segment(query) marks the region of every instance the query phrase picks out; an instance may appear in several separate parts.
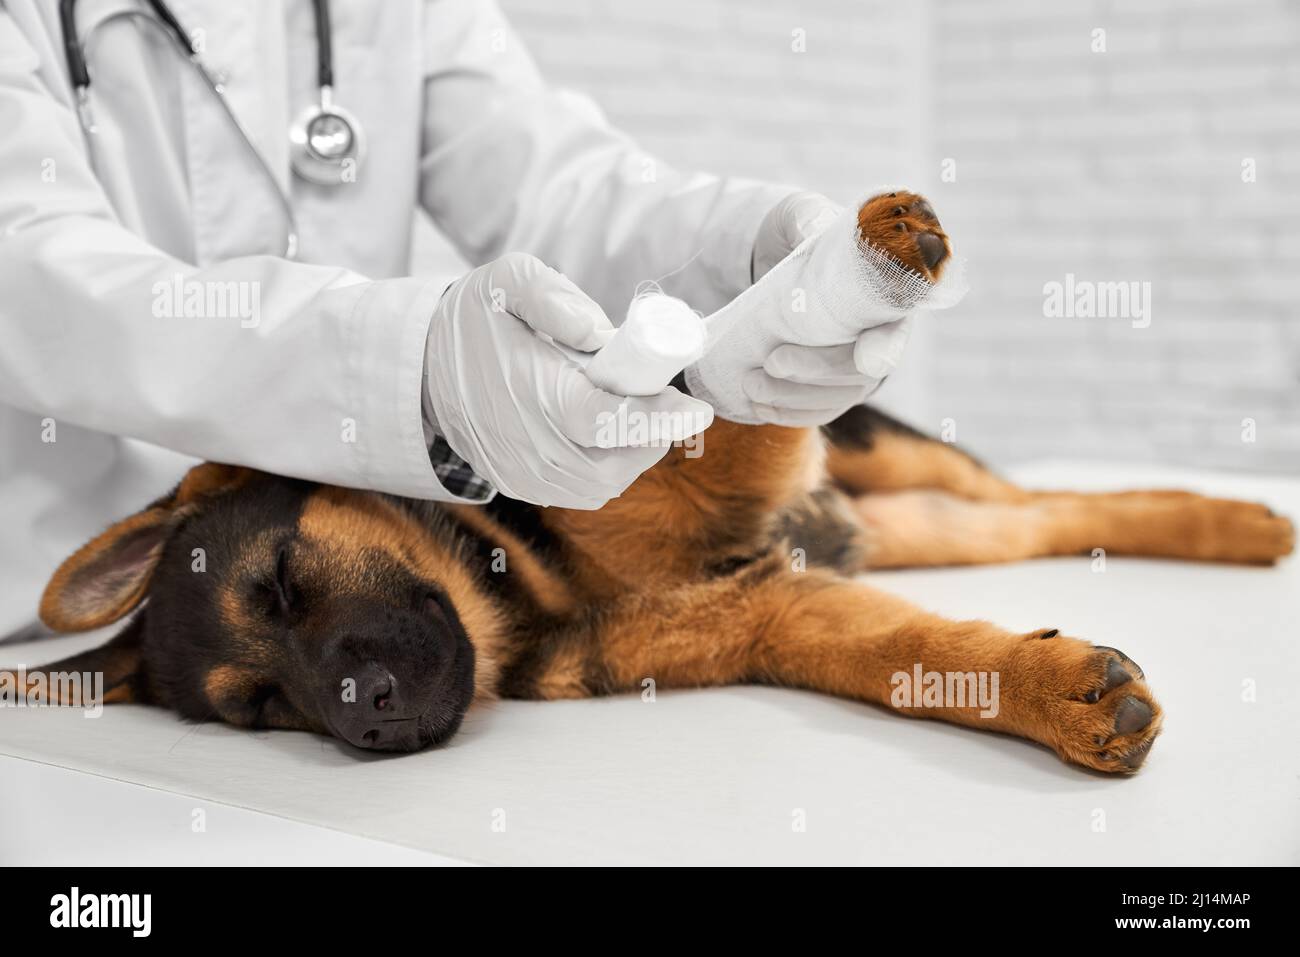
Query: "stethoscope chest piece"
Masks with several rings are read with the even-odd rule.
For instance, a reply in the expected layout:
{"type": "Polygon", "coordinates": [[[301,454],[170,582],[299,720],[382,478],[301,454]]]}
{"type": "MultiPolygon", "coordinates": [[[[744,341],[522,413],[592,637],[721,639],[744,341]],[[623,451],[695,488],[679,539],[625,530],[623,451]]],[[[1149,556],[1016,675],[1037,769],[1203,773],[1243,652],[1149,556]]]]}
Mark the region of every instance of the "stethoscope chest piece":
{"type": "Polygon", "coordinates": [[[320,102],[305,109],[292,124],[289,132],[291,165],[296,175],[310,182],[326,186],[355,181],[366,150],[364,134],[358,121],[351,113],[333,103],[330,86],[322,86],[320,92],[320,102]]]}

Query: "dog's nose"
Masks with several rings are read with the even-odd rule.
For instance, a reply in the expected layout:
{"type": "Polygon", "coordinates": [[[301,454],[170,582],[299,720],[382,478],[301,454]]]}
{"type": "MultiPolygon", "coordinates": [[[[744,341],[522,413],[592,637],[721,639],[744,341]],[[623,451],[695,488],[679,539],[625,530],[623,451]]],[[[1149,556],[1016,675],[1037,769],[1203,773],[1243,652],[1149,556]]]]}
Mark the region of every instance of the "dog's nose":
{"type": "Polygon", "coordinates": [[[927,268],[933,270],[948,254],[946,245],[941,237],[933,233],[923,233],[916,238],[917,245],[927,268]]]}
{"type": "Polygon", "coordinates": [[[388,668],[377,662],[367,662],[356,675],[342,677],[339,683],[341,692],[331,711],[332,724],[340,737],[358,747],[372,749],[392,749],[400,746],[400,739],[410,733],[408,716],[404,712],[401,684],[388,668]]]}
{"type": "Polygon", "coordinates": [[[357,688],[358,703],[368,704],[376,712],[391,711],[396,684],[396,679],[387,669],[377,664],[368,669],[368,673],[357,688]]]}

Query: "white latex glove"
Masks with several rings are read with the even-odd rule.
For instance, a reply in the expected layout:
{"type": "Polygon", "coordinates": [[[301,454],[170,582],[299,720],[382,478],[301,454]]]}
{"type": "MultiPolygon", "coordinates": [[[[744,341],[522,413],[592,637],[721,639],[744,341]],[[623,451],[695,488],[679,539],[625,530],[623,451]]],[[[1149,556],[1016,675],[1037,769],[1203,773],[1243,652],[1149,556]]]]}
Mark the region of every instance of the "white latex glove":
{"type": "Polygon", "coordinates": [[[614,328],[599,306],[572,282],[531,255],[513,252],[474,270],[447,289],[436,308],[426,341],[425,372],[427,397],[438,428],[454,451],[504,495],[534,504],[591,510],[622,493],[638,476],[665,456],[670,444],[700,432],[712,422],[713,408],[672,388],[646,398],[621,396],[596,388],[554,342],[585,352],[595,351],[613,335],[614,328]],[[611,418],[628,428],[610,427],[611,418]]]}
{"type": "MultiPolygon", "coordinates": [[[[855,343],[839,346],[814,347],[791,344],[779,345],[768,355],[761,368],[747,373],[741,385],[751,402],[754,417],[762,421],[791,426],[812,426],[825,424],[866,399],[898,365],[910,331],[910,320],[902,319],[863,331],[855,343]]],[[[788,196],[771,209],[762,222],[755,240],[752,263],[753,277],[756,282],[803,241],[818,234],[839,215],[843,209],[817,193],[801,192],[788,196]]],[[[725,340],[716,347],[726,349],[725,340]]]]}
{"type": "Polygon", "coordinates": [[[744,392],[752,400],[754,413],[763,421],[790,426],[819,426],[834,420],[850,408],[865,401],[897,367],[910,334],[911,316],[869,329],[860,334],[856,342],[840,346],[810,347],[788,344],[779,346],[769,354],[762,369],[752,370],[743,381],[744,392]]]}

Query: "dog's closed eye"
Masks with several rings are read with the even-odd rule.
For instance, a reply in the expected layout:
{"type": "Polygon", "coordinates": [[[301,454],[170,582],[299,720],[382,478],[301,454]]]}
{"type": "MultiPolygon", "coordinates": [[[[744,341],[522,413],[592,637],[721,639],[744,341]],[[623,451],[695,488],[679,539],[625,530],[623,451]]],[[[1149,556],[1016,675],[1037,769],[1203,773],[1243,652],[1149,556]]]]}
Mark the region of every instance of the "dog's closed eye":
{"type": "Polygon", "coordinates": [[[273,579],[268,587],[271,597],[269,612],[273,618],[284,619],[290,616],[297,608],[300,596],[294,588],[290,575],[289,553],[287,547],[281,547],[277,554],[273,579]]]}
{"type": "Polygon", "coordinates": [[[423,604],[423,610],[431,618],[443,625],[449,627],[454,613],[449,597],[441,589],[428,592],[425,597],[423,604]]]}

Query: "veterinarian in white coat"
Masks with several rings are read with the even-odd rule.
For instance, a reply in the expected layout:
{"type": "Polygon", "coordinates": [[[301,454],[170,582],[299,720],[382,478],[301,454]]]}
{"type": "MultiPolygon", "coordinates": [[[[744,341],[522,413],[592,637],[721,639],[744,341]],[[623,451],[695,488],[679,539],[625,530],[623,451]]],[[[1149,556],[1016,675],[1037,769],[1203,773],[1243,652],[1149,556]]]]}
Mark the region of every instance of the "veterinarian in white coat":
{"type": "MultiPolygon", "coordinates": [[[[31,622],[41,587],[59,561],[107,524],[169,488],[196,456],[320,481],[424,498],[483,501],[492,491],[477,475],[496,473],[516,493],[542,503],[596,508],[663,453],[630,448],[579,452],[547,482],[526,461],[555,462],[545,446],[468,466],[439,440],[438,414],[465,416],[488,430],[508,412],[527,442],[557,414],[548,401],[589,402],[590,383],[556,385],[555,370],[516,342],[504,355],[425,355],[432,323],[468,331],[501,284],[508,312],[587,350],[601,342],[603,318],[567,281],[525,257],[512,256],[443,295],[460,276],[409,277],[411,222],[419,206],[473,265],[522,250],[557,268],[618,322],[639,281],[677,271],[665,288],[707,313],[730,299],[801,239],[801,229],[827,204],[783,187],[674,171],[609,127],[589,100],[545,87],[525,49],[490,0],[336,0],[329,7],[334,97],[363,128],[368,149],[343,183],[322,186],[292,173],[289,130],[302,110],[320,102],[318,14],[307,0],[172,0],[167,4],[212,73],[255,152],[166,31],[138,20],[159,15],[146,0],[83,0],[75,4],[74,31],[89,71],[90,136],[81,125],[59,12],[54,0],[7,0],[0,12],[0,585],[0,637],[31,622]],[[456,409],[429,411],[424,377],[472,360],[480,390],[456,409]]],[[[693,399],[664,396],[664,409],[689,409],[693,399]]]]}

